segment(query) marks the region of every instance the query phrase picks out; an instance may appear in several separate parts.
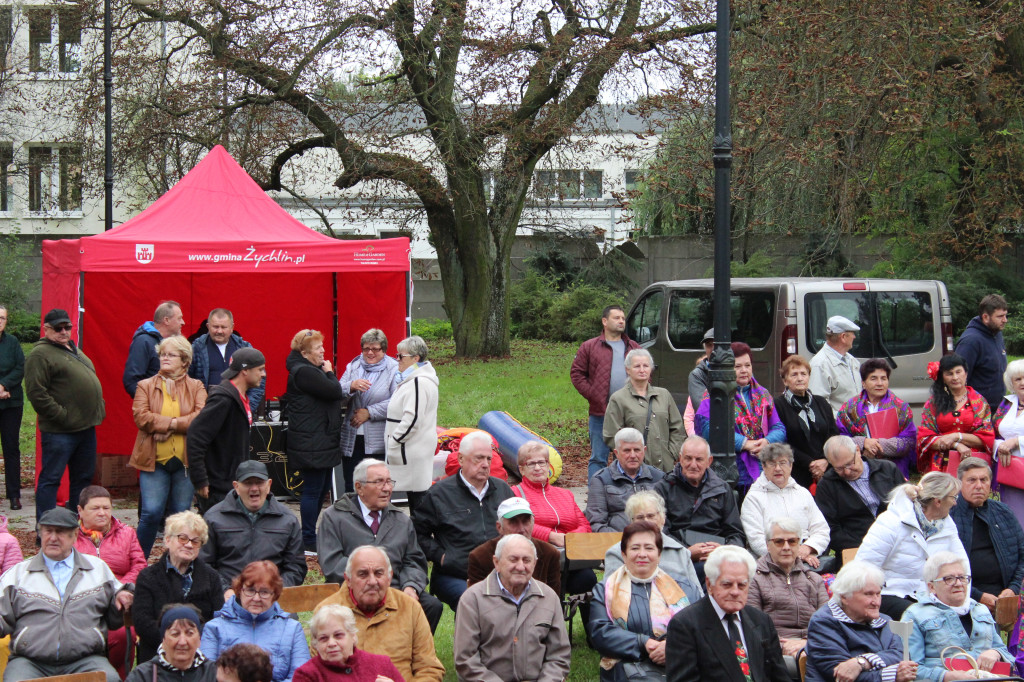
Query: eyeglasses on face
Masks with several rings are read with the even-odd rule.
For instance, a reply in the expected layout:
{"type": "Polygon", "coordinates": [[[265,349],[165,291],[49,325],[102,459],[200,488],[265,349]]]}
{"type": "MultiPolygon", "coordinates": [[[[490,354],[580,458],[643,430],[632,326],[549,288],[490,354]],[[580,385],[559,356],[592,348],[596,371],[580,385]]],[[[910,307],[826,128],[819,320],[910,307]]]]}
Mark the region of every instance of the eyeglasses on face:
{"type": "Polygon", "coordinates": [[[190,545],[198,547],[203,543],[199,537],[190,537],[185,534],[178,534],[176,537],[178,542],[183,545],[190,545]]]}
{"type": "Polygon", "coordinates": [[[537,460],[533,461],[525,462],[523,465],[524,468],[545,468],[549,466],[549,462],[546,460],[537,460]]]}
{"type": "Polygon", "coordinates": [[[54,331],[59,332],[71,331],[73,329],[73,325],[69,323],[60,324],[51,326],[54,331]]]}
{"type": "Polygon", "coordinates": [[[180,354],[176,353],[170,353],[166,352],[164,353],[160,353],[159,357],[162,359],[165,358],[171,359],[174,358],[180,358],[181,356],[180,354]]]}
{"type": "Polygon", "coordinates": [[[799,538],[772,538],[771,541],[776,547],[780,547],[788,545],[796,546],[800,544],[799,538]]]}
{"type": "Polygon", "coordinates": [[[262,599],[268,599],[272,598],[274,594],[272,590],[264,588],[262,589],[257,589],[252,586],[244,586],[241,591],[243,595],[250,598],[258,595],[262,599]]]}
{"type": "Polygon", "coordinates": [[[941,581],[942,582],[949,586],[955,585],[957,583],[961,583],[968,586],[972,580],[972,576],[968,575],[949,575],[934,579],[930,582],[936,583],[941,581]]]}
{"type": "Polygon", "coordinates": [[[410,358],[415,356],[411,354],[409,354],[397,353],[395,357],[400,361],[404,359],[405,358],[410,358]]]}
{"type": "Polygon", "coordinates": [[[374,347],[362,347],[362,353],[369,353],[376,354],[382,352],[382,347],[378,346],[374,347]]]}
{"type": "Polygon", "coordinates": [[[389,487],[393,488],[397,485],[397,481],[394,479],[377,479],[366,481],[366,485],[378,487],[389,487]]]}

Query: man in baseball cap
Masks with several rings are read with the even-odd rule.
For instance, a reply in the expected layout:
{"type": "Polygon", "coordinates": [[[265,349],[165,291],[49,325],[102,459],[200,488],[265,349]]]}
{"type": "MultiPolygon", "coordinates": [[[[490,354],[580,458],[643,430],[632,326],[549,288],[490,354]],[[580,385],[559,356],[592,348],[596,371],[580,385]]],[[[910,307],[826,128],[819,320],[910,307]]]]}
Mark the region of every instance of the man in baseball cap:
{"type": "Polygon", "coordinates": [[[834,413],[838,413],[846,401],[861,393],[861,380],[859,374],[860,362],[850,354],[860,327],[846,317],[836,315],[829,318],[825,326],[826,342],[810,362],[811,368],[810,382],[808,387],[812,395],[823,397],[829,401],[834,413]]]}
{"type": "Polygon", "coordinates": [[[535,579],[548,585],[559,594],[561,590],[560,557],[558,550],[550,543],[533,538],[532,533],[535,519],[529,503],[525,498],[513,497],[505,500],[498,506],[496,523],[498,535],[480,545],[469,554],[467,576],[468,586],[483,581],[494,568],[494,555],[496,546],[501,537],[511,534],[519,534],[531,539],[537,550],[537,561],[533,575],[535,579]]]}
{"type": "Polygon", "coordinates": [[[230,493],[238,465],[248,460],[252,414],[246,392],[260,385],[266,376],[264,354],[253,348],[240,348],[233,353],[228,368],[222,372],[222,382],[210,389],[205,406],[192,422],[185,437],[189,463],[189,475],[196,490],[200,511],[204,514],[230,493]]]}
{"type": "Polygon", "coordinates": [[[701,400],[709,387],[709,366],[710,356],[714,347],[714,328],[710,328],[705,333],[702,340],[704,354],[690,373],[688,377],[688,396],[694,412],[699,408],[701,400]]]}

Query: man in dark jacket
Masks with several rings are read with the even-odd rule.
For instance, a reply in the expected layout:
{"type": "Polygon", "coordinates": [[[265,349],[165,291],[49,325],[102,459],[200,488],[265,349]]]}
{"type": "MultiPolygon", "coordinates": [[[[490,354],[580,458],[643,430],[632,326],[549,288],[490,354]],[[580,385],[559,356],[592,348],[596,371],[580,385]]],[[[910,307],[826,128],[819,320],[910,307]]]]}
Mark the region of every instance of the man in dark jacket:
{"type": "Polygon", "coordinates": [[[69,499],[76,503],[82,490],[91,484],[96,464],[96,427],[106,417],[101,385],[92,362],[71,340],[72,323],[66,311],[54,308],[45,315],[43,328],[45,337],[35,344],[26,361],[24,382],[26,394],[36,411],[41,438],[41,470],[38,475],[36,494],[36,513],[38,521],[42,514],[56,506],[57,492],[65,468],[69,475],[69,499]]]}
{"type": "Polygon", "coordinates": [[[473,432],[462,438],[459,454],[460,471],[434,485],[427,491],[414,515],[413,520],[420,546],[433,565],[430,591],[455,612],[462,593],[467,589],[468,556],[474,548],[496,535],[497,509],[501,502],[513,496],[511,488],[502,480],[489,476],[492,453],[490,437],[476,438],[473,432]]]}
{"type": "Polygon", "coordinates": [[[253,348],[244,348],[234,352],[228,369],[222,373],[223,381],[209,391],[205,406],[192,422],[185,437],[189,461],[189,476],[196,490],[200,510],[203,514],[223,499],[232,489],[235,473],[239,465],[249,457],[250,430],[252,415],[248,402],[244,398],[246,391],[259,385],[266,375],[265,358],[261,352],[253,348]]]}
{"type": "Polygon", "coordinates": [[[906,481],[897,467],[890,461],[876,458],[865,462],[853,439],[847,436],[841,435],[829,438],[822,448],[830,466],[816,486],[815,501],[830,526],[830,547],[836,551],[836,571],[841,567],[843,550],[860,546],[864,536],[879,514],[887,509],[887,498],[892,489],[906,481]]]}
{"type": "Polygon", "coordinates": [[[133,334],[123,374],[123,384],[129,396],[134,399],[138,381],[154,376],[159,372],[160,366],[156,348],[162,339],[180,334],[184,323],[183,315],[180,305],[174,301],[165,301],[158,305],[154,313],[153,321],[148,321],[139,326],[133,334]]]}
{"type": "MultiPolygon", "coordinates": [[[[234,332],[232,311],[224,308],[214,308],[207,318],[207,333],[201,335],[192,342],[193,360],[189,367],[189,376],[202,381],[208,390],[221,382],[221,373],[226,369],[234,352],[241,348],[252,348],[251,344],[234,332]]],[[[249,390],[247,396],[252,411],[257,411],[265,396],[265,380],[260,386],[249,390]]]]}
{"type": "Polygon", "coordinates": [[[998,294],[990,294],[983,298],[979,306],[979,315],[972,319],[958,341],[955,350],[967,363],[967,384],[976,390],[986,399],[993,411],[998,407],[1005,393],[1003,378],[1007,365],[1007,358],[1002,331],[1008,321],[1008,306],[1006,300],[998,294]]]}
{"type": "Polygon", "coordinates": [[[443,613],[443,603],[427,592],[427,560],[420,546],[410,517],[391,504],[394,483],[387,464],[377,459],[366,458],[357,465],[353,473],[354,493],[346,493],[320,514],[317,531],[318,560],[327,582],[342,583],[350,553],[359,547],[366,545],[378,546],[387,553],[393,569],[391,586],[404,592],[421,604],[433,633],[443,613]]]}
{"type": "Polygon", "coordinates": [[[702,341],[704,356],[700,359],[695,367],[688,376],[688,395],[694,411],[698,409],[705,393],[709,390],[709,361],[714,345],[714,329],[712,328],[706,331],[702,341]]]}
{"type": "Polygon", "coordinates": [[[232,492],[206,512],[204,519],[208,524],[209,539],[201,548],[200,555],[206,563],[220,574],[226,601],[233,593],[230,588],[232,582],[250,562],[265,560],[270,561],[277,566],[285,587],[301,585],[305,579],[307,568],[298,518],[269,492],[272,484],[265,463],[248,460],[241,463],[237,468],[232,492]]]}
{"type": "Polygon", "coordinates": [[[1009,506],[999,501],[990,499],[992,475],[989,466],[979,457],[964,458],[958,468],[958,476],[962,484],[961,495],[949,514],[956,525],[960,539],[969,557],[972,580],[970,596],[991,609],[995,608],[997,598],[1019,594],[1024,580],[1024,532],[1009,506]]]}
{"type": "Polygon", "coordinates": [[[11,510],[21,510],[20,495],[21,462],[20,457],[19,435],[23,414],[23,395],[22,382],[25,365],[25,357],[18,339],[5,331],[9,314],[8,309],[0,305],[0,447],[3,453],[6,482],[6,494],[11,510]]]}
{"type": "Polygon", "coordinates": [[[653,490],[665,499],[668,515],[665,532],[687,545],[699,579],[704,580],[704,563],[711,552],[722,544],[744,547],[745,539],[736,498],[732,490],[710,467],[712,460],[709,444],[700,436],[692,436],[684,442],[678,462],[673,471],[655,485],[653,490]]]}
{"type": "Polygon", "coordinates": [[[603,328],[602,334],[583,343],[578,350],[570,371],[570,378],[575,388],[589,402],[589,419],[588,423],[591,446],[591,454],[588,466],[588,480],[608,465],[610,450],[602,438],[604,418],[610,396],[625,385],[626,377],[624,359],[629,351],[640,346],[625,334],[626,319],[623,309],[615,304],[604,308],[601,321],[603,328]]]}

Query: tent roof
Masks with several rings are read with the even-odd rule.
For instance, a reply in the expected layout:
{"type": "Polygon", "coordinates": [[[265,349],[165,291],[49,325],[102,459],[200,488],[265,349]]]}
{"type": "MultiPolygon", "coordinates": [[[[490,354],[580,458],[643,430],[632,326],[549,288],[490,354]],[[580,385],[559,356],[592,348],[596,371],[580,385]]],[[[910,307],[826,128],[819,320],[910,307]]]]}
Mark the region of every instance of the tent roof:
{"type": "Polygon", "coordinates": [[[162,271],[338,271],[364,270],[409,271],[408,240],[404,238],[381,240],[338,240],[313,230],[294,218],[266,194],[222,146],[217,145],[171,189],[138,215],[111,231],[79,239],[80,266],[83,271],[123,271],[144,269],[162,271]]]}

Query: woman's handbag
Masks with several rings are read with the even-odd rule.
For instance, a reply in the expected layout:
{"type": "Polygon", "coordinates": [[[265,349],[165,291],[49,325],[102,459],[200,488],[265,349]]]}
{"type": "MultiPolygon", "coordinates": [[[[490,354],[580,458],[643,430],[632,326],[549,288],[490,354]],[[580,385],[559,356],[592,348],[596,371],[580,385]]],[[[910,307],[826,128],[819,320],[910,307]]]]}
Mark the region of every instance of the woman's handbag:
{"type": "Polygon", "coordinates": [[[943,661],[945,669],[949,671],[973,671],[975,678],[980,679],[1009,676],[1013,674],[1011,664],[1004,661],[995,661],[991,672],[980,670],[976,659],[962,648],[955,646],[948,646],[942,650],[940,657],[943,661]],[[952,651],[952,656],[947,657],[946,653],[952,651]]]}
{"type": "Polygon", "coordinates": [[[1024,489],[1024,457],[1012,456],[1008,466],[999,465],[996,474],[996,482],[1018,489],[1024,489]]]}

